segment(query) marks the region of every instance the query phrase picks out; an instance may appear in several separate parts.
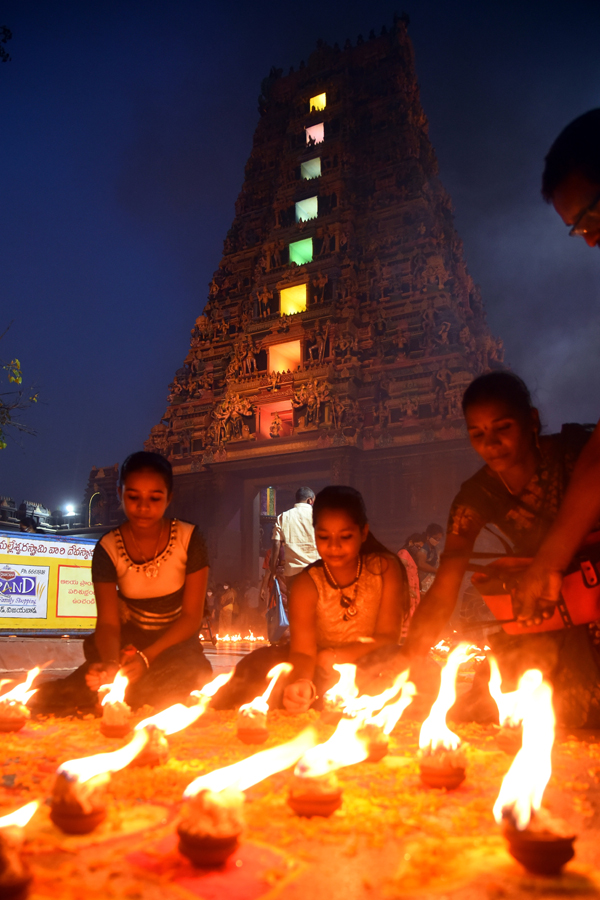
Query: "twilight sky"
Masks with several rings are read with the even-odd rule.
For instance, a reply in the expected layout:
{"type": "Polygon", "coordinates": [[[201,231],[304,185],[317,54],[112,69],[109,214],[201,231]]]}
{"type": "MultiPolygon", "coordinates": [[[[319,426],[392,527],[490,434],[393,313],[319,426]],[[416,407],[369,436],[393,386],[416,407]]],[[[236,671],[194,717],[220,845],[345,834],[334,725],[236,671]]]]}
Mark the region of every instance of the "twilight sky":
{"type": "MultiPolygon", "coordinates": [[[[0,347],[0,359],[20,358],[27,383],[36,383],[41,402],[25,419],[39,434],[12,441],[0,455],[0,494],[39,501],[53,508],[81,500],[91,465],[111,465],[138,448],[165,411],[168,383],[188,352],[190,328],[206,301],[209,280],[218,265],[251,145],[261,81],[273,64],[287,70],[309,56],[319,36],[331,44],[390,25],[395,6],[381,1],[338,3],[322,0],[209,3],[204,0],[3,0],[0,21],[12,30],[11,62],[0,65],[0,332],[14,320],[0,347]]],[[[492,331],[505,340],[508,363],[530,383],[549,429],[565,421],[596,421],[600,413],[600,255],[573,238],[538,193],[544,155],[558,132],[574,117],[600,103],[600,3],[596,0],[504,0],[402,0],[409,15],[422,101],[439,161],[441,178],[452,197],[469,270],[481,288],[492,331]]]]}

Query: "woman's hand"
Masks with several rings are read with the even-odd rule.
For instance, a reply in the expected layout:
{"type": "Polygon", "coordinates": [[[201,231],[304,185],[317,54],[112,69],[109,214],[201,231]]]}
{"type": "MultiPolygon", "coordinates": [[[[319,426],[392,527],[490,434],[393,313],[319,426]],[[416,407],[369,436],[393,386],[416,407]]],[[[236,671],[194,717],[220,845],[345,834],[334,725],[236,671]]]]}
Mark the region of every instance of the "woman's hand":
{"type": "Polygon", "coordinates": [[[93,691],[97,691],[103,684],[111,684],[120,666],[116,663],[92,663],[89,668],[85,676],[85,680],[88,688],[93,691]]]}
{"type": "Polygon", "coordinates": [[[123,675],[128,678],[129,683],[132,684],[140,680],[148,670],[148,666],[143,656],[132,645],[128,645],[123,650],[121,656],[121,665],[120,670],[123,675]]]}
{"type": "Polygon", "coordinates": [[[290,712],[297,713],[307,712],[316,696],[316,690],[314,684],[307,679],[301,679],[286,686],[283,695],[283,707],[290,712]]]}
{"type": "Polygon", "coordinates": [[[563,573],[534,562],[519,580],[513,599],[513,607],[517,618],[523,625],[536,625],[541,624],[542,620],[551,618],[554,613],[559,598],[563,577],[563,573]]]}

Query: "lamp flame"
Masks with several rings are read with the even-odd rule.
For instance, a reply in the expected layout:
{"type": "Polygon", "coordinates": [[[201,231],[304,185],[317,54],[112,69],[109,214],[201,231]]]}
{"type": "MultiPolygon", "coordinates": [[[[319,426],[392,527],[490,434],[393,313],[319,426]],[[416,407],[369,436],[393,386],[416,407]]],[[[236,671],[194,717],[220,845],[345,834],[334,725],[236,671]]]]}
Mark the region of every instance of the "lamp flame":
{"type": "Polygon", "coordinates": [[[37,689],[30,690],[31,684],[40,672],[40,667],[36,667],[28,672],[25,682],[19,684],[9,691],[0,696],[0,703],[20,703],[24,705],[36,691],[37,689]]]}
{"type": "MultiPolygon", "coordinates": [[[[368,723],[382,728],[384,735],[390,735],[406,708],[411,704],[413,699],[417,692],[415,685],[411,682],[406,682],[402,684],[401,693],[399,697],[396,701],[385,706],[381,710],[376,716],[371,717],[368,723]]],[[[407,673],[401,673],[406,677],[407,673]]]]}
{"type": "Polygon", "coordinates": [[[346,706],[356,699],[359,693],[355,683],[356,665],[352,664],[334,664],[333,667],[340,675],[339,681],[324,694],[325,701],[331,705],[346,706]]]}
{"type": "Polygon", "coordinates": [[[102,706],[109,704],[124,703],[125,692],[127,688],[129,681],[127,677],[119,672],[117,672],[112,684],[106,684],[99,687],[98,692],[105,692],[101,702],[102,706]]]}
{"type": "Polygon", "coordinates": [[[123,769],[141,752],[148,740],[148,732],[143,729],[135,732],[133,737],[129,743],[115,751],[97,754],[92,756],[68,761],[61,764],[57,770],[57,775],[63,775],[69,780],[75,780],[84,783],[97,776],[123,769]]]}
{"type": "Polygon", "coordinates": [[[503,693],[501,689],[502,680],[496,658],[489,656],[490,670],[489,690],[498,707],[500,726],[517,726],[522,722],[524,713],[533,692],[539,687],[543,680],[543,676],[540,670],[534,669],[527,670],[521,677],[516,691],[503,693]]]}
{"type": "Polygon", "coordinates": [[[161,730],[164,734],[169,735],[180,731],[186,728],[198,719],[205,713],[212,698],[219,688],[229,681],[233,674],[233,668],[229,673],[221,674],[199,690],[191,692],[192,696],[199,697],[199,702],[191,707],[178,703],[158,713],[139,722],[135,727],[134,731],[139,731],[149,726],[154,726],[161,730]]]}
{"type": "Polygon", "coordinates": [[[231,788],[241,792],[260,782],[271,775],[290,767],[317,742],[316,730],[310,727],[299,734],[295,739],[282,745],[262,751],[239,762],[201,776],[187,786],[184,792],[184,797],[191,798],[204,789],[216,792],[231,788]]]}
{"type": "Polygon", "coordinates": [[[493,809],[494,816],[497,822],[501,822],[503,818],[509,818],[518,830],[525,830],[534,813],[540,809],[544,792],[551,775],[551,754],[555,733],[555,717],[552,702],[552,688],[547,683],[542,681],[535,690],[531,691],[524,705],[523,716],[523,743],[503,781],[499,794],[493,809]]]}
{"type": "Polygon", "coordinates": [[[344,713],[350,716],[354,716],[363,712],[367,717],[372,717],[374,713],[383,708],[387,702],[397,695],[402,688],[408,676],[408,670],[405,670],[397,676],[392,686],[379,694],[373,696],[366,694],[361,695],[349,701],[344,708],[344,713]]]}
{"type": "Polygon", "coordinates": [[[432,707],[429,715],[422,725],[419,738],[419,746],[421,750],[428,750],[432,752],[439,748],[450,750],[456,750],[462,742],[446,725],[446,715],[456,700],[456,678],[459,666],[471,658],[471,649],[469,645],[463,642],[458,645],[448,656],[445,666],[442,670],[440,690],[437,698],[432,707]]]}
{"type": "Polygon", "coordinates": [[[251,710],[267,715],[269,710],[268,702],[277,681],[281,675],[291,673],[293,666],[289,663],[284,662],[275,666],[268,672],[267,677],[269,681],[267,688],[262,695],[258,696],[248,703],[240,706],[240,712],[251,710]]]}
{"type": "Polygon", "coordinates": [[[0,818],[0,829],[14,826],[23,828],[28,823],[38,808],[39,806],[39,801],[34,801],[29,803],[10,814],[0,818]]]}
{"type": "Polygon", "coordinates": [[[317,777],[325,775],[343,767],[360,762],[366,759],[369,753],[368,742],[363,740],[357,735],[357,731],[365,724],[365,714],[359,714],[353,719],[341,719],[331,737],[325,742],[313,747],[304,754],[295,767],[294,775],[300,777],[317,777]]]}

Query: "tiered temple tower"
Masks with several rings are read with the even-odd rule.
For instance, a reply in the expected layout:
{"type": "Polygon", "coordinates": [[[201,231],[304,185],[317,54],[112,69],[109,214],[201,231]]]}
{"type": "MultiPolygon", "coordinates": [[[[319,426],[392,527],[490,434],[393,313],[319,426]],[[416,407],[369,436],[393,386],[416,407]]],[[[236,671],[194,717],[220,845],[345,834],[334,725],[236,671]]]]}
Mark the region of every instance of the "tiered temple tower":
{"type": "Polygon", "coordinates": [[[199,522],[207,535],[217,574],[224,578],[255,577],[257,559],[269,541],[271,516],[293,503],[293,491],[301,484],[352,483],[364,493],[374,531],[395,550],[407,533],[438,519],[443,525],[453,493],[476,466],[466,440],[460,407],[461,392],[474,376],[503,362],[502,344],[490,335],[478,291],[466,269],[461,241],[454,227],[450,198],[439,181],[436,161],[420,101],[406,21],[397,19],[392,29],[340,49],[320,42],[307,63],[285,77],[276,69],[263,81],[258,124],[233,223],[225,239],[223,257],[211,282],[208,303],[194,325],[189,353],[170,386],[166,415],[154,428],[145,447],[167,455],[175,468],[175,514],[199,522]]]}

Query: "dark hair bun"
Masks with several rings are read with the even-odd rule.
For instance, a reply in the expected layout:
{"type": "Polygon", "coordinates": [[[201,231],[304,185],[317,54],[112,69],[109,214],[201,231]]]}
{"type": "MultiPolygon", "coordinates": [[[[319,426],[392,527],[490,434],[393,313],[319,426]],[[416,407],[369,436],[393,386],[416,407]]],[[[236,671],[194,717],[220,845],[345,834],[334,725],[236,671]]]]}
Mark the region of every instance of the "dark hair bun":
{"type": "Polygon", "coordinates": [[[533,407],[531,396],[529,390],[523,380],[513,373],[505,370],[498,370],[481,375],[472,381],[463,394],[462,404],[463,414],[471,406],[479,403],[497,400],[504,402],[517,414],[529,415],[533,407]]]}
{"type": "Polygon", "coordinates": [[[128,456],[121,466],[119,477],[119,487],[123,487],[128,476],[136,472],[146,470],[154,471],[164,479],[169,494],[171,494],[173,489],[173,474],[171,465],[167,459],[159,454],[151,452],[139,451],[128,456]]]}

